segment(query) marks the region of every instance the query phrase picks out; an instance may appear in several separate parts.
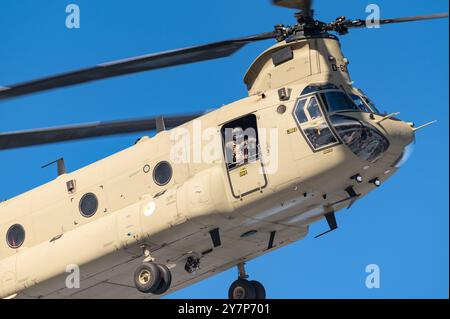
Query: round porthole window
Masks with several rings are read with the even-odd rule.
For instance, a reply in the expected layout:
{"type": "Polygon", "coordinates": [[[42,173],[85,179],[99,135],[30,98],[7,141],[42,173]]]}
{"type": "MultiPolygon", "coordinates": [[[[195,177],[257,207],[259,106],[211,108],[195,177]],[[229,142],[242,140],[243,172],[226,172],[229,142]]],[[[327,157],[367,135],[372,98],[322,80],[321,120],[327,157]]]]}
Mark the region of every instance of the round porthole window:
{"type": "Polygon", "coordinates": [[[155,183],[160,186],[164,186],[165,185],[171,180],[172,176],[172,168],[171,166],[168,162],[164,161],[163,162],[159,162],[155,167],[154,169],[153,176],[155,183]]]}
{"type": "Polygon", "coordinates": [[[8,245],[12,248],[15,249],[19,248],[24,242],[25,238],[25,232],[24,228],[20,225],[18,224],[14,224],[16,225],[11,226],[8,231],[6,237],[8,245]]]}
{"type": "Polygon", "coordinates": [[[92,217],[96,212],[98,208],[98,200],[95,194],[91,193],[84,194],[80,201],[79,206],[80,213],[85,217],[92,217]]]}

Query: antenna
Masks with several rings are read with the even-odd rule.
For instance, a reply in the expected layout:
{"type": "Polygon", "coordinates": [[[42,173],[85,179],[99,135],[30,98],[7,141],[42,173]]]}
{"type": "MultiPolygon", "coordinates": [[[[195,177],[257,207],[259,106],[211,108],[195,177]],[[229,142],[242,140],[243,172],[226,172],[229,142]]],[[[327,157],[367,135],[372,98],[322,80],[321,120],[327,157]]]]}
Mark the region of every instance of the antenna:
{"type": "Polygon", "coordinates": [[[156,117],[156,129],[157,133],[161,132],[166,130],[165,121],[163,116],[160,116],[156,117]]]}
{"type": "Polygon", "coordinates": [[[56,163],[57,165],[57,175],[60,176],[66,173],[66,169],[65,165],[64,158],[60,158],[47,164],[41,167],[41,168],[45,168],[50,166],[51,165],[56,163]]]}

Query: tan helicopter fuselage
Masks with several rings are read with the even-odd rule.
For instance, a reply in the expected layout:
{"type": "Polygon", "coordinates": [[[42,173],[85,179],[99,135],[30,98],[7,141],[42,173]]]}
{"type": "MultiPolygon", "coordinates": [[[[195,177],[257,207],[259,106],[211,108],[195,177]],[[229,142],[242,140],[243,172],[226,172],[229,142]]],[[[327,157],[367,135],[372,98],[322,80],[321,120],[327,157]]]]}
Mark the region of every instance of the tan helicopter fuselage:
{"type": "Polygon", "coordinates": [[[249,97],[220,108],[182,126],[187,135],[188,161],[175,162],[173,149],[177,146],[173,130],[160,132],[152,138],[143,138],[132,147],[71,173],[64,174],[44,185],[0,204],[0,298],[16,294],[23,298],[97,298],[152,297],[136,291],[133,284],[133,270],[147,257],[168,266],[174,275],[171,292],[300,239],[307,235],[309,224],[320,219],[327,213],[347,207],[351,201],[346,190],[350,185],[361,198],[376,187],[368,181],[378,178],[382,183],[396,172],[395,163],[401,156],[405,146],[413,141],[413,130],[409,124],[380,115],[364,112],[342,113],[374,126],[389,140],[389,147],[376,162],[361,160],[342,141],[318,150],[312,149],[295,116],[295,109],[299,96],[308,85],[316,83],[331,83],[349,92],[353,91],[347,71],[348,62],[342,54],[338,40],[330,35],[279,43],[266,51],[252,65],[245,78],[249,91],[249,97]],[[195,154],[205,154],[211,145],[223,150],[220,133],[224,124],[254,113],[260,138],[259,159],[232,170],[225,164],[223,151],[210,162],[195,154]],[[169,161],[174,174],[166,185],[158,186],[152,173],[159,162],[169,161]],[[5,241],[9,227],[16,224],[22,225],[26,234],[24,243],[16,250],[5,241]],[[80,199],[87,193],[96,194],[98,205],[94,216],[84,217],[80,212],[80,199]],[[80,266],[81,287],[72,289],[66,285],[66,278],[74,265],[80,266]],[[184,270],[188,256],[197,256],[202,266],[193,274],[184,270]],[[209,233],[219,228],[220,244],[214,247],[209,233]],[[202,136],[206,128],[216,132],[219,138],[209,139],[202,136]],[[365,182],[358,183],[350,177],[360,174],[365,182]],[[143,256],[144,249],[150,252],[150,256],[143,256]],[[281,87],[286,95],[280,96],[281,87]]]}

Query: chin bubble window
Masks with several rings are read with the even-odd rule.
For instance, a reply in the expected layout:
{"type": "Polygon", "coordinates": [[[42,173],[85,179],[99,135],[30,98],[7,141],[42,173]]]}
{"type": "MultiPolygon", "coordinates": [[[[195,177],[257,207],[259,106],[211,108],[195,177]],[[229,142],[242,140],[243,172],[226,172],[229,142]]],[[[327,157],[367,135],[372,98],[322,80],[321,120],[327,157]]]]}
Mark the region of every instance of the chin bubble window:
{"type": "Polygon", "coordinates": [[[154,170],[153,175],[154,180],[157,185],[162,186],[166,185],[171,180],[173,172],[171,166],[168,162],[164,161],[159,163],[155,166],[154,170]]]}
{"type": "Polygon", "coordinates": [[[91,217],[97,212],[98,206],[98,200],[95,194],[91,193],[84,194],[80,201],[79,206],[80,213],[85,217],[91,217]]]}
{"type": "Polygon", "coordinates": [[[9,228],[6,238],[8,246],[14,249],[21,247],[25,240],[25,232],[24,227],[18,224],[15,224],[9,228]]]}
{"type": "Polygon", "coordinates": [[[373,162],[377,161],[389,147],[389,141],[376,129],[368,124],[346,116],[338,115],[332,115],[330,118],[331,123],[344,143],[349,147],[352,152],[364,161],[373,162]]]}

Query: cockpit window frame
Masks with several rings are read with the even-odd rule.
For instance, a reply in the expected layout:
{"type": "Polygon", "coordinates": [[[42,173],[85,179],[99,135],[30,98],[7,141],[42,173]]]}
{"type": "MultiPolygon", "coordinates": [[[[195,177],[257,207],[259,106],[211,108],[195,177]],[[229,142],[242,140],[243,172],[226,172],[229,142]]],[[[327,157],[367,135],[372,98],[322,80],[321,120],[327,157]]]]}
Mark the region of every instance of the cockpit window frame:
{"type": "Polygon", "coordinates": [[[358,94],[354,93],[355,92],[351,92],[348,94],[349,96],[355,104],[357,104],[358,108],[362,111],[360,112],[371,114],[376,114],[373,110],[366,102],[364,98],[358,94]],[[357,97],[361,102],[363,105],[365,109],[366,110],[361,109],[358,105],[353,97],[353,96],[357,97]]]}
{"type": "MultiPolygon", "coordinates": [[[[348,146],[344,141],[340,134],[335,127],[331,120],[331,116],[346,116],[341,113],[369,113],[363,110],[356,104],[351,96],[351,94],[357,95],[370,111],[371,109],[371,114],[381,115],[378,113],[374,112],[372,107],[367,102],[364,97],[369,98],[358,89],[354,88],[352,91],[347,91],[343,88],[331,88],[333,89],[322,90],[318,90],[299,96],[296,101],[293,108],[292,115],[300,132],[313,152],[314,153],[326,150],[339,145],[348,146]],[[323,147],[315,148],[303,129],[306,124],[312,121],[310,114],[307,110],[304,112],[308,121],[301,123],[297,117],[297,109],[301,101],[304,100],[302,109],[308,109],[309,102],[312,97],[316,98],[320,110],[324,119],[337,142],[335,143],[324,145],[323,147]],[[354,104],[357,110],[344,110],[329,112],[325,109],[325,103],[321,93],[330,92],[330,91],[339,92],[345,94],[350,101],[354,104]]],[[[387,138],[387,150],[390,146],[390,142],[387,138]]],[[[348,116],[356,121],[360,121],[352,116],[348,116]]],[[[378,161],[378,158],[371,163],[378,161]]],[[[368,128],[373,128],[369,124],[368,128]]],[[[356,156],[360,156],[356,154],[351,150],[356,156]]],[[[379,132],[374,128],[376,132],[379,132]]],[[[380,133],[381,136],[384,136],[380,133]]]]}
{"type": "Polygon", "coordinates": [[[296,123],[297,127],[304,139],[307,143],[313,152],[314,153],[320,152],[339,145],[344,145],[341,139],[337,133],[332,126],[327,113],[323,108],[323,102],[318,92],[322,91],[315,91],[298,97],[294,105],[292,113],[291,113],[296,123]],[[306,100],[302,108],[307,107],[309,103],[311,97],[315,97],[318,103],[319,108],[322,113],[323,118],[327,125],[330,131],[333,135],[337,142],[330,144],[328,144],[322,147],[316,148],[312,144],[308,137],[303,130],[302,125],[307,123],[313,121],[310,116],[309,112],[304,112],[308,120],[307,122],[300,122],[297,117],[296,112],[297,108],[302,100],[306,100]]]}
{"type": "Polygon", "coordinates": [[[324,97],[326,93],[335,92],[341,93],[342,94],[353,104],[356,109],[345,109],[334,111],[330,111],[326,110],[326,114],[330,115],[338,113],[349,112],[363,112],[353,100],[345,90],[336,89],[338,90],[332,90],[318,91],[324,107],[329,105],[328,101],[324,98],[324,97]]]}
{"type": "Polygon", "coordinates": [[[368,96],[364,91],[358,88],[354,87],[353,86],[353,91],[352,89],[351,94],[353,94],[359,97],[361,100],[366,106],[368,108],[373,112],[370,113],[377,115],[382,116],[386,115],[377,108],[375,104],[368,96]]]}

